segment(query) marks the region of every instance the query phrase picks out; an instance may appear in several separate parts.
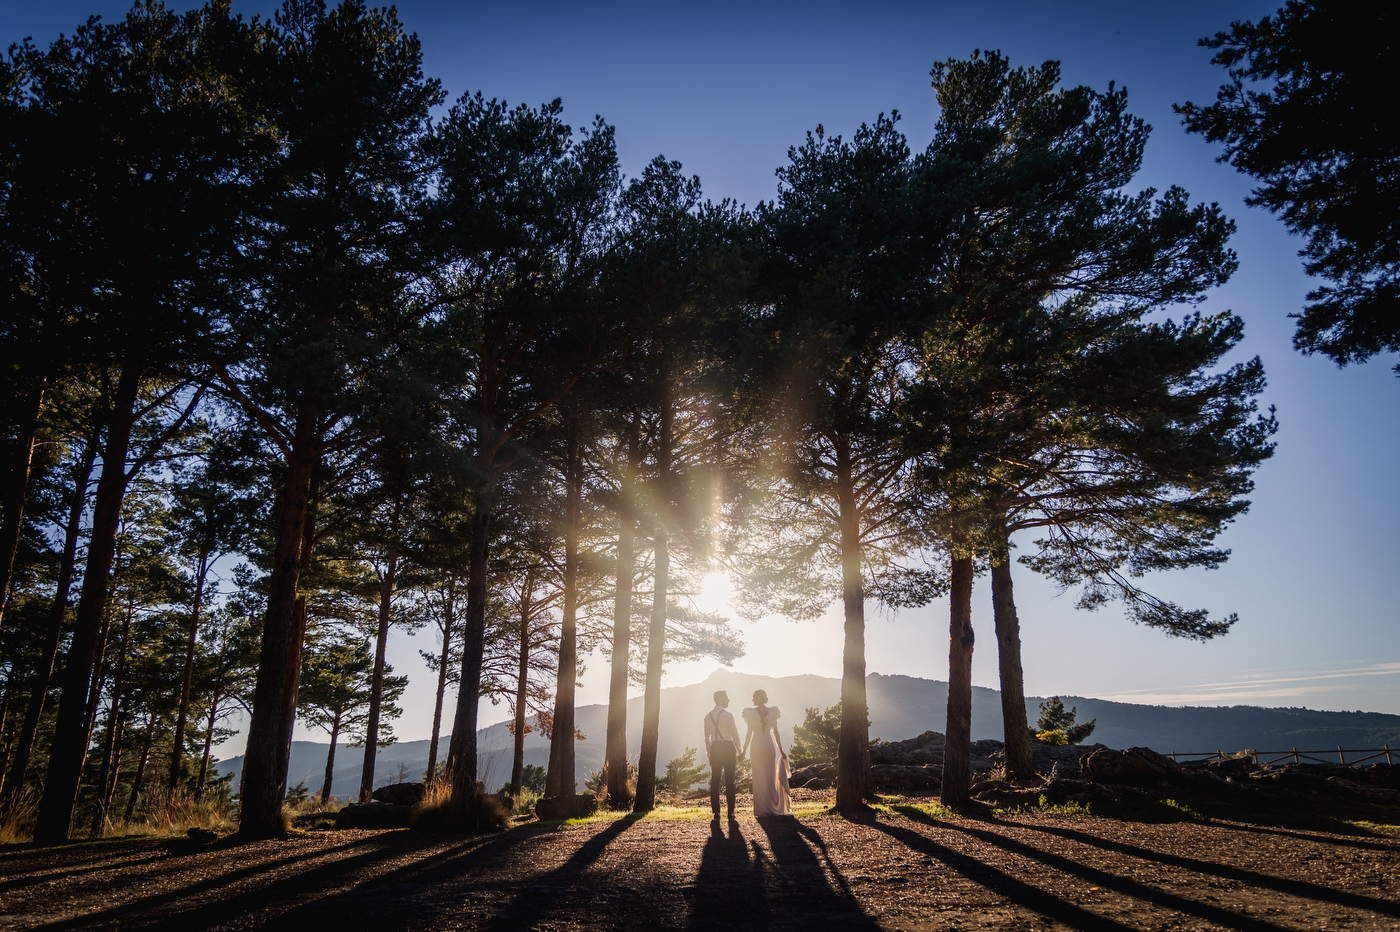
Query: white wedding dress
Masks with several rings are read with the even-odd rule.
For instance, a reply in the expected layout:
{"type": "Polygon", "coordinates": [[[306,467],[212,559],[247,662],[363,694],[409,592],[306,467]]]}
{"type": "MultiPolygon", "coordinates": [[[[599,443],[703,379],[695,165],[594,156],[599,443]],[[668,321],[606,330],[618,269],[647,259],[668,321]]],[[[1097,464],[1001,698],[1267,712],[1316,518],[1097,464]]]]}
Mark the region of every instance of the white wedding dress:
{"type": "Polygon", "coordinates": [[[745,708],[742,713],[746,725],[755,732],[749,748],[752,764],[754,816],[785,816],[791,814],[789,787],[789,770],[787,761],[779,756],[774,732],[781,710],[769,706],[762,716],[756,708],[745,708]]]}

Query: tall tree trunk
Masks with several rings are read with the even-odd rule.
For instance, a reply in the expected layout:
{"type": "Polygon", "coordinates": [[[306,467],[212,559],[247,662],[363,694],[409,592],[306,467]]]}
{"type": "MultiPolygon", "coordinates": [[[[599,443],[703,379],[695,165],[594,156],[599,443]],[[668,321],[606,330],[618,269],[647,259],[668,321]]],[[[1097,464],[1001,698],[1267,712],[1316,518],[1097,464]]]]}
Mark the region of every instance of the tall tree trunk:
{"type": "Polygon", "coordinates": [[[85,765],[102,693],[106,680],[107,669],[105,651],[108,644],[111,624],[111,613],[104,614],[104,621],[97,645],[97,656],[92,679],[91,694],[84,722],[83,745],[84,749],[82,761],[83,767],[85,765]]]}
{"type": "Polygon", "coordinates": [[[124,815],[124,821],[129,823],[133,820],[135,808],[139,795],[144,785],[145,774],[154,740],[156,717],[154,712],[149,712],[147,720],[146,731],[140,755],[127,802],[124,815]]]}
{"type": "Polygon", "coordinates": [[[119,377],[106,432],[102,469],[95,497],[92,530],[74,630],[66,657],[61,693],[47,776],[34,837],[36,842],[47,846],[68,841],[86,747],[86,729],[84,725],[97,643],[106,608],[110,573],[115,553],[122,503],[129,478],[126,467],[141,374],[134,367],[124,367],[119,377]]]}
{"type": "Polygon", "coordinates": [[[842,812],[853,812],[865,808],[865,801],[873,792],[870,769],[868,709],[866,687],[864,592],[861,559],[860,511],[855,492],[849,438],[841,435],[836,443],[840,542],[842,562],[842,591],[844,614],[844,645],[841,696],[842,711],[838,743],[838,779],[835,808],[842,812]]]}
{"type": "Polygon", "coordinates": [[[361,804],[370,801],[373,790],[374,777],[381,713],[387,642],[398,559],[397,548],[391,545],[380,589],[378,612],[378,623],[375,658],[371,684],[371,692],[366,731],[365,751],[359,797],[361,804]]]}
{"type": "Polygon", "coordinates": [[[627,462],[621,485],[612,642],[604,770],[607,783],[607,805],[613,809],[624,809],[631,801],[627,785],[626,727],[627,723],[627,690],[630,656],[631,610],[633,582],[635,573],[636,474],[640,466],[640,445],[636,413],[626,427],[627,462]]]}
{"type": "Polygon", "coordinates": [[[566,441],[565,472],[566,493],[564,538],[565,554],[563,573],[564,603],[561,623],[550,766],[547,781],[546,795],[573,795],[577,790],[575,756],[575,698],[577,675],[577,625],[579,550],[578,546],[583,478],[581,427],[576,410],[565,412],[571,423],[566,441]]]}
{"type": "Polygon", "coordinates": [[[294,695],[300,664],[302,633],[297,616],[297,592],[313,469],[319,454],[315,436],[318,417],[307,407],[299,413],[280,502],[259,665],[244,762],[240,815],[240,833],[253,837],[265,837],[283,834],[282,809],[289,749],[284,706],[289,692],[294,695]]]}
{"type": "Polygon", "coordinates": [[[451,777],[451,804],[459,814],[464,814],[475,797],[477,769],[477,727],[484,648],[486,589],[490,523],[494,504],[490,492],[484,489],[475,493],[468,572],[467,615],[465,621],[463,653],[458,699],[449,751],[448,769],[451,777]]]}
{"type": "Polygon", "coordinates": [[[0,812],[9,812],[22,789],[50,684],[61,639],[74,572],[82,514],[87,498],[86,492],[96,458],[96,448],[90,442],[79,459],[73,475],[74,485],[69,498],[68,521],[55,592],[50,609],[44,649],[35,670],[28,703],[16,743],[4,789],[4,796],[0,798],[0,812]]]}
{"type": "Polygon", "coordinates": [[[16,401],[15,411],[20,414],[19,427],[4,490],[3,517],[0,521],[0,621],[4,616],[8,604],[15,560],[22,529],[22,520],[33,456],[47,380],[41,379],[16,401]]]}
{"type": "Polygon", "coordinates": [[[114,694],[112,707],[109,711],[108,732],[98,784],[99,790],[89,834],[93,838],[103,837],[108,829],[110,804],[116,788],[121,760],[120,750],[126,723],[126,713],[118,710],[118,697],[114,694]]]}
{"type": "Polygon", "coordinates": [[[334,768],[334,762],[341,722],[341,714],[337,712],[332,724],[327,760],[320,797],[323,806],[327,804],[330,799],[334,768]]]}
{"type": "Polygon", "coordinates": [[[658,507],[660,518],[654,532],[654,596],[648,636],[648,648],[643,709],[643,719],[638,762],[638,782],[634,811],[645,812],[655,808],[655,784],[659,738],[660,692],[664,661],[669,579],[669,538],[668,533],[672,496],[672,452],[674,412],[667,385],[660,403],[661,417],[658,447],[658,507]]]}
{"type": "MultiPolygon", "coordinates": [[[[308,596],[304,593],[297,596],[293,611],[293,630],[286,647],[286,662],[291,673],[288,686],[283,694],[278,726],[282,735],[277,768],[279,798],[286,798],[288,771],[294,733],[304,650],[308,625],[308,596]]],[[[298,566],[299,578],[308,573],[313,555],[317,520],[322,491],[319,483],[320,457],[319,452],[312,465],[309,496],[302,528],[302,543],[298,566]]]]}
{"type": "Polygon", "coordinates": [[[1014,602],[1010,564],[1009,554],[991,567],[993,613],[997,639],[1004,738],[1006,775],[1008,780],[1030,780],[1035,774],[1025,700],[1019,623],[1014,602]]]}
{"type": "Polygon", "coordinates": [[[971,602],[974,570],[972,555],[961,552],[966,540],[955,534],[951,567],[949,681],[944,762],[940,800],[947,805],[959,805],[969,801],[971,788],[970,759],[972,688],[972,662],[974,643],[971,602]]]}
{"type": "Polygon", "coordinates": [[[520,643],[517,659],[517,678],[513,722],[513,750],[510,792],[512,800],[518,798],[523,780],[524,750],[528,689],[529,666],[531,653],[531,634],[533,610],[534,570],[530,568],[526,575],[520,609],[519,639],[520,643]]]}
{"type": "Polygon", "coordinates": [[[211,701],[210,710],[207,722],[207,730],[203,750],[198,778],[194,794],[196,800],[201,799],[206,783],[209,763],[211,758],[214,733],[217,719],[218,701],[216,699],[211,701]]]}
{"type": "Polygon", "coordinates": [[[177,718],[167,786],[167,802],[173,802],[175,790],[180,778],[186,728],[191,696],[192,680],[204,591],[211,555],[202,553],[197,556],[195,590],[191,606],[191,614],[186,641],[185,659],[177,718]]]}
{"type": "Polygon", "coordinates": [[[442,632],[443,641],[438,670],[438,676],[432,730],[427,767],[423,778],[427,781],[436,781],[440,776],[437,771],[437,757],[443,706],[446,686],[448,678],[448,667],[455,606],[455,577],[449,577],[442,632]]]}
{"type": "Polygon", "coordinates": [[[109,711],[107,740],[104,745],[103,759],[100,772],[98,802],[90,830],[91,837],[98,837],[104,833],[111,797],[116,785],[114,759],[120,739],[118,726],[127,658],[130,652],[130,629],[135,610],[135,602],[129,600],[123,623],[120,647],[113,676],[109,711]]]}

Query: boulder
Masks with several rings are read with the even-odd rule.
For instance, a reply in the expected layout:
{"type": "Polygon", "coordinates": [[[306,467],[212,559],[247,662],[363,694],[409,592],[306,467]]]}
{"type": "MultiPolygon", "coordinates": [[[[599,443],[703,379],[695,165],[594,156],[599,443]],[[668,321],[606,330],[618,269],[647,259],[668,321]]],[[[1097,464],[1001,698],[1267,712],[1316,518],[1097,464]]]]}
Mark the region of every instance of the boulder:
{"type": "Polygon", "coordinates": [[[825,789],[834,785],[836,770],[834,764],[814,764],[790,773],[790,786],[796,788],[825,789]]]}
{"type": "Polygon", "coordinates": [[[598,809],[598,801],[594,794],[577,794],[568,796],[545,797],[539,800],[536,806],[536,815],[542,821],[584,818],[594,815],[598,809]]]}
{"type": "Polygon", "coordinates": [[[1183,765],[1183,770],[1198,770],[1224,778],[1238,780],[1247,778],[1251,774],[1259,770],[1259,766],[1249,757],[1233,757],[1220,759],[1210,759],[1183,765]]]}
{"type": "Polygon", "coordinates": [[[410,806],[415,805],[423,800],[425,793],[425,785],[421,782],[405,782],[378,787],[371,793],[372,799],[392,805],[401,805],[410,806]]]}
{"type": "Polygon", "coordinates": [[[942,764],[945,740],[943,733],[927,731],[913,738],[895,742],[879,742],[870,747],[871,764],[911,765],[942,764]]]}
{"type": "Polygon", "coordinates": [[[1175,761],[1149,748],[1134,747],[1124,750],[1100,748],[1083,755],[1080,760],[1080,766],[1084,779],[1094,783],[1134,786],[1146,786],[1174,783],[1182,778],[1182,768],[1175,761]]]}
{"type": "Polygon", "coordinates": [[[872,787],[878,791],[926,792],[941,790],[942,767],[933,766],[887,764],[878,764],[871,767],[872,787]]]}
{"type": "Polygon", "coordinates": [[[369,829],[380,829],[409,827],[413,806],[397,805],[377,801],[363,804],[352,803],[341,809],[336,816],[336,827],[342,829],[352,828],[369,829]]]}

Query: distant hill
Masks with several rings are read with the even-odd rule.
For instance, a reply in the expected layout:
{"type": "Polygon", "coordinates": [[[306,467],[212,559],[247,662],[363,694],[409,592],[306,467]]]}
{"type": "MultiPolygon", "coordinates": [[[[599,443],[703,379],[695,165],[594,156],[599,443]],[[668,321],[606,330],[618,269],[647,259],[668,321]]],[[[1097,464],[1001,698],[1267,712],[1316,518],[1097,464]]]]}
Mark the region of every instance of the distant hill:
{"type": "MultiPolygon", "coordinates": [[[[1297,708],[1149,706],[1062,695],[1065,706],[1078,708],[1078,721],[1098,720],[1092,740],[1114,747],[1147,746],[1165,752],[1263,750],[1400,747],[1400,715],[1362,712],[1327,712],[1297,708]]],[[[690,747],[702,746],[702,718],[713,707],[712,693],[719,688],[728,690],[734,711],[747,706],[754,689],[763,688],[783,714],[780,726],[785,746],[807,707],[824,709],[839,700],[840,680],[812,675],[773,678],[720,669],[702,683],[663,689],[658,768],[690,747]]],[[[906,676],[871,674],[867,680],[872,736],[897,741],[930,730],[945,730],[947,682],[906,676]]],[[[606,727],[606,705],[591,705],[578,708],[575,723],[586,739],[578,744],[576,775],[579,782],[601,766],[606,727]]],[[[482,781],[493,791],[509,780],[513,739],[503,723],[479,731],[482,781]]],[[[426,766],[429,741],[401,741],[377,754],[375,786],[396,781],[401,769],[408,779],[420,779],[426,766]]],[[[318,792],[325,772],[326,743],[293,742],[289,771],[291,785],[303,780],[312,792],[318,792]]],[[[1002,738],[1000,695],[995,689],[973,688],[972,738],[1002,738]]],[[[362,751],[339,747],[331,793],[342,799],[359,792],[362,751]]],[[[532,732],[525,741],[525,763],[547,766],[548,741],[532,732]]],[[[628,702],[628,746],[634,755],[640,740],[642,698],[628,702]]],[[[220,773],[236,772],[243,766],[241,756],[217,764],[220,773]]],[[[1027,698],[1028,719],[1036,721],[1042,696],[1027,698]]],[[[439,761],[446,758],[448,738],[440,740],[439,761]]]]}

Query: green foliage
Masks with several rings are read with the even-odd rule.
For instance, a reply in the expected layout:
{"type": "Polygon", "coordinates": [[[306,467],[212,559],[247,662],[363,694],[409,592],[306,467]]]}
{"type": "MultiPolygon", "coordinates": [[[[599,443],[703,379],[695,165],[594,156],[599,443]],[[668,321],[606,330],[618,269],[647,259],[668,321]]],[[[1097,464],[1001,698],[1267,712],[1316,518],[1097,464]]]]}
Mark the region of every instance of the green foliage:
{"type": "Polygon", "coordinates": [[[1078,745],[1088,738],[1096,726],[1096,719],[1080,724],[1076,724],[1077,706],[1066,710],[1061,699],[1057,697],[1052,697],[1045,702],[1039,704],[1040,714],[1037,724],[1036,738],[1051,744],[1067,744],[1078,745]],[[1062,736],[1063,740],[1054,739],[1055,735],[1062,736]],[[1047,734],[1053,737],[1047,739],[1047,734]]]}
{"type": "Polygon", "coordinates": [[[1069,744],[1068,735],[1062,730],[1054,729],[1052,730],[1046,730],[1034,733],[1034,738],[1038,741],[1045,744],[1055,746],[1064,746],[1069,744]]]}
{"type": "MultiPolygon", "coordinates": [[[[521,790],[521,796],[531,792],[535,798],[539,798],[545,790],[547,775],[547,769],[541,766],[532,764],[525,764],[522,769],[521,790]]],[[[508,780],[499,791],[499,795],[508,796],[510,785],[508,780]]]]}
{"type": "MultiPolygon", "coordinates": [[[[367,641],[352,637],[347,639],[338,638],[316,646],[307,652],[303,665],[301,686],[298,695],[298,710],[305,721],[324,730],[335,740],[344,735],[351,736],[352,742],[363,741],[368,718],[374,663],[367,641]]],[[[393,667],[385,664],[378,747],[387,747],[395,741],[391,721],[402,713],[397,703],[407,685],[407,676],[388,676],[393,667]]]]}
{"type": "Polygon", "coordinates": [[[1046,795],[1042,793],[1034,805],[1026,804],[1010,808],[1004,811],[1014,814],[1071,815],[1091,815],[1090,804],[1079,802],[1067,802],[1054,804],[1050,803],[1046,795]]]}
{"type": "MultiPolygon", "coordinates": [[[[606,784],[603,771],[600,767],[601,770],[590,772],[583,782],[586,792],[592,793],[600,799],[604,799],[606,795],[606,784]]],[[[636,785],[638,770],[637,763],[633,760],[628,760],[626,768],[626,783],[630,788],[636,785]]]]}
{"type": "Polygon", "coordinates": [[[1312,0],[1289,0],[1276,13],[1254,22],[1238,22],[1199,43],[1216,51],[1211,62],[1227,69],[1228,78],[1209,107],[1188,103],[1177,107],[1187,129],[1226,146],[1220,158],[1261,182],[1248,201],[1280,215],[1290,231],[1307,239],[1302,254],[1307,272],[1330,282],[1309,293],[1295,332],[1294,346],[1305,353],[1321,352],[1340,364],[1362,361],[1382,351],[1400,349],[1400,181],[1395,173],[1396,152],[1391,122],[1377,116],[1375,89],[1389,86],[1400,63],[1394,11],[1387,6],[1312,0]]]}
{"type": "Polygon", "coordinates": [[[682,755],[669,761],[666,766],[665,773],[657,781],[658,788],[684,794],[692,789],[695,785],[709,780],[709,771],[707,767],[696,764],[697,748],[687,747],[682,755]]]}
{"type": "Polygon", "coordinates": [[[293,786],[288,788],[285,799],[285,801],[289,806],[298,807],[307,801],[309,794],[308,788],[304,780],[293,786]]]}
{"type": "Polygon", "coordinates": [[[815,707],[806,708],[803,722],[793,726],[792,740],[788,752],[791,765],[798,768],[820,763],[828,763],[837,756],[841,713],[841,703],[840,701],[821,712],[815,707]]]}

